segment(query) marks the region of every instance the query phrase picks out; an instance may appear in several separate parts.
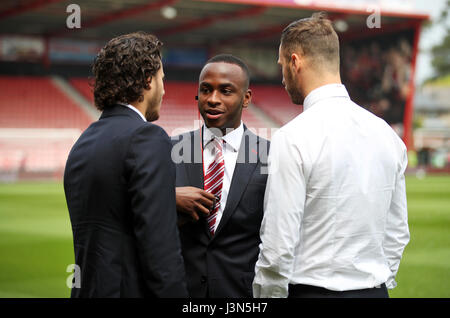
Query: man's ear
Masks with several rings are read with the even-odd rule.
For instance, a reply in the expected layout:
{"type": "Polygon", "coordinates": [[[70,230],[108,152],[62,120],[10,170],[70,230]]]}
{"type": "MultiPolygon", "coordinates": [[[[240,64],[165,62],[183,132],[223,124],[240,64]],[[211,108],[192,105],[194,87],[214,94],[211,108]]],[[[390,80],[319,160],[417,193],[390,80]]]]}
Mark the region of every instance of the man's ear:
{"type": "Polygon", "coordinates": [[[151,86],[152,77],[150,77],[152,76],[148,77],[146,82],[150,90],[151,86]]]}
{"type": "Polygon", "coordinates": [[[291,66],[294,72],[297,73],[298,73],[302,67],[302,61],[303,61],[301,56],[300,55],[296,53],[292,53],[291,56],[291,66]]]}
{"type": "Polygon", "coordinates": [[[245,92],[243,104],[243,108],[247,108],[251,102],[252,94],[252,93],[251,89],[247,89],[247,91],[245,92]]]}

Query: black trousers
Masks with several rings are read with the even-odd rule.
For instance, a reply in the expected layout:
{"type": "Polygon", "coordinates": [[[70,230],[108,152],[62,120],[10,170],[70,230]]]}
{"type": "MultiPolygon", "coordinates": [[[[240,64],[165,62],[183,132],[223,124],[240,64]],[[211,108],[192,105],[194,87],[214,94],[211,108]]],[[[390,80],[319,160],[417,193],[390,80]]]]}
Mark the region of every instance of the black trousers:
{"type": "Polygon", "coordinates": [[[356,290],[342,291],[333,291],[320,287],[300,284],[294,285],[289,284],[289,298],[390,298],[386,287],[384,283],[378,288],[373,288],[356,290]]]}

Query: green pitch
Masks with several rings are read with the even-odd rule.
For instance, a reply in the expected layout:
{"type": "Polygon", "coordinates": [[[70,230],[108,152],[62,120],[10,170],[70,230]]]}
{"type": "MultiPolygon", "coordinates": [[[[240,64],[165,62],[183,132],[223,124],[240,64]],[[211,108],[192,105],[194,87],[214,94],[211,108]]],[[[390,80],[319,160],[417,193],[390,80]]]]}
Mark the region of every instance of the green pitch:
{"type": "MultiPolygon", "coordinates": [[[[66,272],[67,266],[74,263],[71,228],[61,183],[20,183],[18,184],[0,184],[0,297],[69,297],[70,291],[65,284],[70,273],[66,272]]],[[[391,297],[450,297],[450,177],[442,176],[438,177],[427,177],[421,180],[411,177],[407,178],[409,217],[411,240],[405,251],[397,278],[398,287],[390,292],[391,297]]]]}
{"type": "Polygon", "coordinates": [[[66,286],[66,278],[71,274],[66,272],[67,265],[74,263],[71,227],[65,200],[63,188],[61,183],[22,183],[0,185],[0,297],[69,297],[70,291],[66,286]]]}

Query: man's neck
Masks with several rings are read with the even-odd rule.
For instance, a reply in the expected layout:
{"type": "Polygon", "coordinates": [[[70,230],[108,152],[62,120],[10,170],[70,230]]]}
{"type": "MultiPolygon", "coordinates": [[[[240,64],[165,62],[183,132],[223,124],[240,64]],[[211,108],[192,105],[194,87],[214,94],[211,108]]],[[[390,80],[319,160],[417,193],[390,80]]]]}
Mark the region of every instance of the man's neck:
{"type": "Polygon", "coordinates": [[[242,124],[242,121],[241,123],[238,127],[234,128],[227,128],[223,129],[214,127],[207,127],[205,124],[205,127],[211,131],[214,135],[221,137],[225,136],[230,133],[234,131],[239,128],[242,124]]]}
{"type": "Polygon", "coordinates": [[[207,127],[205,123],[204,127],[206,128],[213,134],[220,137],[223,137],[232,132],[238,129],[242,126],[243,128],[243,124],[242,119],[239,124],[236,128],[227,128],[223,129],[214,127],[207,127]]]}
{"type": "Polygon", "coordinates": [[[305,86],[304,84],[303,94],[305,98],[310,93],[314,90],[320,87],[331,84],[342,84],[340,76],[340,74],[322,73],[323,74],[315,73],[314,76],[309,77],[313,80],[305,80],[304,82],[305,86]]]}
{"type": "Polygon", "coordinates": [[[144,103],[134,102],[129,104],[134,107],[145,117],[146,115],[146,105],[145,107],[144,103]]]}

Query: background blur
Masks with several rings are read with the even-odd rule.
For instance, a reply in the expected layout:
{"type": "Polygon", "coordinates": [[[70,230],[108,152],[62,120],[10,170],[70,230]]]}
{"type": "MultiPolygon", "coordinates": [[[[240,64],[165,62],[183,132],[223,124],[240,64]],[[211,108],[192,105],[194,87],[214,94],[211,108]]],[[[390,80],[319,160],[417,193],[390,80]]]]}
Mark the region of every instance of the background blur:
{"type": "Polygon", "coordinates": [[[66,284],[74,260],[71,228],[62,185],[62,176],[68,152],[83,130],[99,117],[89,84],[90,67],[99,49],[114,36],[139,30],[155,34],[164,42],[163,59],[166,76],[165,92],[160,119],[156,122],[171,135],[198,128],[200,124],[196,103],[197,81],[200,70],[206,60],[217,53],[231,53],[244,59],[250,67],[252,78],[253,104],[243,112],[243,120],[250,129],[263,137],[270,138],[272,132],[302,112],[302,107],[293,105],[281,84],[281,72],[277,64],[279,39],[282,29],[293,21],[321,10],[327,11],[339,35],[341,43],[341,71],[343,82],[353,99],[360,105],[386,120],[406,143],[409,155],[407,186],[411,240],[405,251],[397,279],[399,286],[390,293],[391,297],[450,297],[450,46],[449,1],[408,0],[387,1],[379,0],[342,1],[319,0],[129,0],[3,0],[0,4],[0,297],[69,297],[70,291],[66,284]]]}

